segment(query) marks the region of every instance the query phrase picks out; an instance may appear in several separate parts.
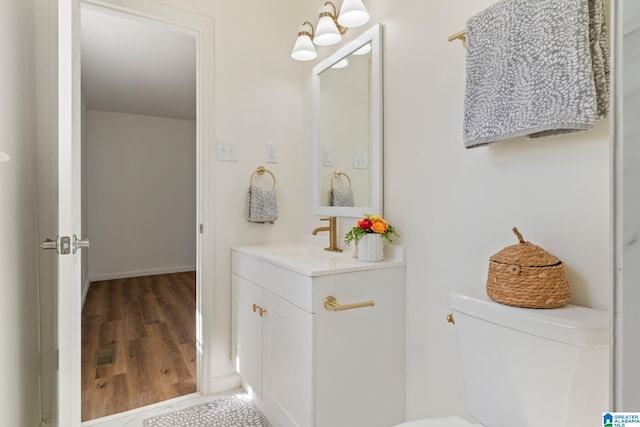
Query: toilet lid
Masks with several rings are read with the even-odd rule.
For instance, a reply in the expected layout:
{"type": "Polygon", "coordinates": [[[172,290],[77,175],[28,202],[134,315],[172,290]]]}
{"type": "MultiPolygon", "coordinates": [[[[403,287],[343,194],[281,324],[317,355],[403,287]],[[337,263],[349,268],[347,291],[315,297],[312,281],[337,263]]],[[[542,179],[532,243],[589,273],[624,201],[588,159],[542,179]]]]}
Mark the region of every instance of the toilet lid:
{"type": "Polygon", "coordinates": [[[465,420],[458,417],[446,417],[444,418],[436,418],[426,419],[411,421],[397,425],[396,427],[469,427],[476,426],[483,427],[479,424],[472,424],[465,420]]]}

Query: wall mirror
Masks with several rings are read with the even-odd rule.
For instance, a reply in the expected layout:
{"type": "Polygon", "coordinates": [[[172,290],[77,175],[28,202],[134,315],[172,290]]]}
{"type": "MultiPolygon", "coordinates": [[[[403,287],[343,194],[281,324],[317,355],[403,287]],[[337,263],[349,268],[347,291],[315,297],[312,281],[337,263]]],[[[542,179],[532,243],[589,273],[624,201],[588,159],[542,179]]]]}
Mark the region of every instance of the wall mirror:
{"type": "Polygon", "coordinates": [[[377,24],[313,67],[314,115],[314,214],[319,215],[358,217],[366,213],[382,214],[382,90],[381,25],[377,24]]]}

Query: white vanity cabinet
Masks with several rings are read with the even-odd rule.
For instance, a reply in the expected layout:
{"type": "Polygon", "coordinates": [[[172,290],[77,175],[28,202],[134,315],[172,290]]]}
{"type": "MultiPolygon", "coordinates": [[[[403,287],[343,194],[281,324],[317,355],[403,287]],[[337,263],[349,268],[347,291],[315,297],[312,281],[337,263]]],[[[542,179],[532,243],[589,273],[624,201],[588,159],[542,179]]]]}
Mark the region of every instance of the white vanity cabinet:
{"type": "Polygon", "coordinates": [[[404,328],[404,261],[386,260],[379,263],[362,263],[344,254],[337,256],[326,255],[327,264],[321,259],[305,266],[303,260],[289,262],[285,257],[267,256],[259,246],[235,247],[232,256],[234,319],[238,372],[255,393],[259,404],[274,427],[388,427],[404,420],[405,397],[404,328]],[[325,308],[325,300],[331,296],[346,310],[334,311],[325,308]],[[343,307],[355,303],[364,303],[358,308],[343,307]]]}

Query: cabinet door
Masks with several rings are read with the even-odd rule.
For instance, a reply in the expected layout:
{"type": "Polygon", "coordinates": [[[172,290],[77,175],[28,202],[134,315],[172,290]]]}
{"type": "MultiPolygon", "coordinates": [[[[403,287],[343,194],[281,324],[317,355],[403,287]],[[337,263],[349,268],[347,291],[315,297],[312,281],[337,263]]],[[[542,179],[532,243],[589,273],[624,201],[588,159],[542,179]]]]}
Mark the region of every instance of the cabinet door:
{"type": "Polygon", "coordinates": [[[405,408],[405,347],[403,270],[391,269],[382,269],[320,277],[314,285],[319,296],[314,300],[316,308],[315,321],[316,413],[316,427],[352,427],[356,426],[379,427],[393,426],[404,420],[405,408]],[[375,300],[375,306],[350,309],[339,311],[330,311],[324,308],[324,301],[327,296],[334,296],[339,304],[353,304],[375,300]]]}
{"type": "Polygon", "coordinates": [[[313,315],[267,291],[263,291],[263,304],[267,311],[264,317],[263,388],[263,402],[266,408],[277,420],[276,424],[285,427],[313,427],[312,389],[313,315]]]}
{"type": "Polygon", "coordinates": [[[262,349],[263,345],[262,334],[262,319],[259,308],[262,307],[262,289],[245,279],[234,274],[232,278],[236,298],[235,303],[237,331],[237,367],[240,375],[260,398],[262,393],[262,349]]]}

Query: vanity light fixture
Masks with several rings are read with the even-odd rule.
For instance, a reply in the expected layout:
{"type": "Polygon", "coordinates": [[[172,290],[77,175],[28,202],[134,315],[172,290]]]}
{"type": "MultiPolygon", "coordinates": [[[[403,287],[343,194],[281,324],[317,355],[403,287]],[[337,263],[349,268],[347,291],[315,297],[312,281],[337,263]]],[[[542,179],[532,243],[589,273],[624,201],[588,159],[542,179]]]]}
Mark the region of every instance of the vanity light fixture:
{"type": "Polygon", "coordinates": [[[370,16],[366,8],[361,0],[344,0],[337,20],[339,25],[349,28],[357,27],[363,25],[369,21],[370,16]]]}
{"type": "Polygon", "coordinates": [[[331,2],[327,0],[322,7],[318,9],[319,19],[315,35],[312,41],[319,46],[328,46],[333,45],[341,41],[342,35],[346,32],[347,28],[337,23],[338,14],[335,5],[331,2]]]}
{"type": "Polygon", "coordinates": [[[314,30],[313,26],[310,22],[306,21],[298,29],[298,35],[292,51],[291,56],[294,60],[303,61],[307,61],[315,59],[317,56],[312,40],[314,36],[314,30]],[[311,28],[311,32],[308,31],[307,24],[311,28]]]}
{"type": "Polygon", "coordinates": [[[334,3],[330,1],[326,1],[322,7],[318,9],[319,19],[315,29],[311,23],[306,20],[298,30],[298,36],[291,55],[293,59],[301,61],[308,61],[316,58],[317,54],[313,45],[322,46],[329,46],[340,42],[344,33],[350,28],[358,27],[368,22],[370,16],[363,3],[362,0],[344,0],[339,15],[334,3]],[[312,28],[310,33],[308,30],[307,25],[312,28]]]}

